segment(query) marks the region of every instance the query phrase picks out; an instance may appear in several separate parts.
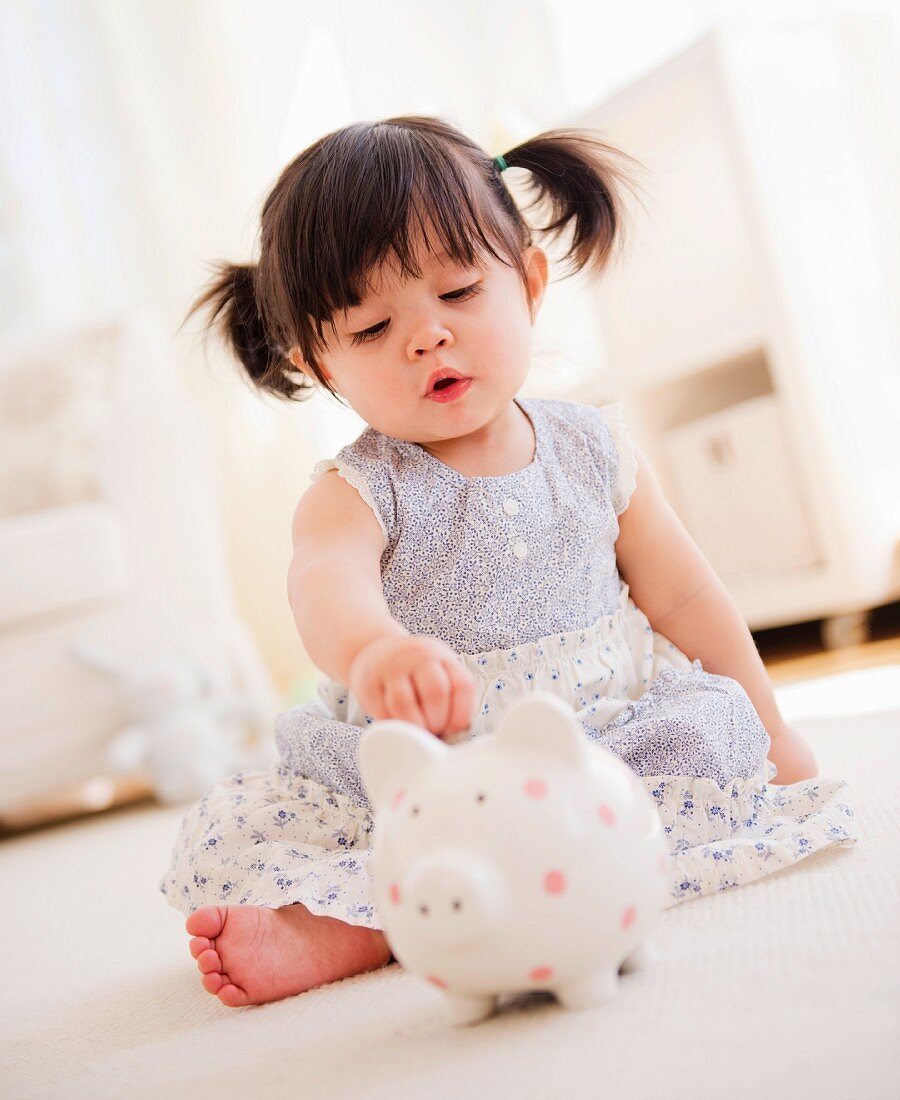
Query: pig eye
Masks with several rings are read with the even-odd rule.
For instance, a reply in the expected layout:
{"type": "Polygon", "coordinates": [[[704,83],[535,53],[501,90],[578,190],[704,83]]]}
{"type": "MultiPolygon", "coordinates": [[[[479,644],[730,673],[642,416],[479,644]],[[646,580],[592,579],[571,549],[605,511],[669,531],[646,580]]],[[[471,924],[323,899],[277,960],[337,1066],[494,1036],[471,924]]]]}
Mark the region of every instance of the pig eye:
{"type": "Polygon", "coordinates": [[[475,798],[475,801],[480,804],[484,802],[487,796],[483,793],[478,793],[475,798]]]}
{"type": "Polygon", "coordinates": [[[418,806],[414,806],[412,807],[411,808],[411,814],[412,816],[416,816],[418,815],[420,811],[420,807],[418,806]]]}

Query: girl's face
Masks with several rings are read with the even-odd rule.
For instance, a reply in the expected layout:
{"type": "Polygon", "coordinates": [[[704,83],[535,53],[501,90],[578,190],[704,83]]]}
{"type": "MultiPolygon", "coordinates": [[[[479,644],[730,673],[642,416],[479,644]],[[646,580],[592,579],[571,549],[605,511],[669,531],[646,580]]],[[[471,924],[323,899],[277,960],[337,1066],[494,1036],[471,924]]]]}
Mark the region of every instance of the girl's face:
{"type": "MultiPolygon", "coordinates": [[[[393,265],[385,265],[373,280],[372,290],[360,305],[334,317],[334,328],[319,364],[333,387],[371,427],[393,438],[420,443],[436,442],[470,435],[505,413],[525,380],[531,360],[532,329],[547,281],[548,267],[545,252],[532,246],[524,254],[528,279],[528,293],[517,271],[490,256],[469,268],[441,256],[419,254],[421,278],[403,280],[393,265]],[[459,397],[441,402],[430,396],[433,375],[443,368],[470,380],[459,397]]],[[[305,370],[297,349],[292,349],[291,360],[298,369],[305,370]]]]}

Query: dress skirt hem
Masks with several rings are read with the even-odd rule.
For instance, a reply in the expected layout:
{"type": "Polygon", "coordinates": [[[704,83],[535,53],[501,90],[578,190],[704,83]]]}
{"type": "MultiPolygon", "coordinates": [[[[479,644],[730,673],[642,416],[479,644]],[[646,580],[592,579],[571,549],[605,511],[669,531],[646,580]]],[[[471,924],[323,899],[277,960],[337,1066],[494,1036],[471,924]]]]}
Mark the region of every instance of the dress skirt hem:
{"type": "MultiPolygon", "coordinates": [[[[205,905],[254,905],[272,909],[300,902],[312,912],[375,930],[383,928],[372,899],[368,862],[373,815],[337,793],[281,768],[235,775],[217,785],[186,813],[169,869],[158,886],[171,905],[188,914],[205,905]],[[310,805],[318,806],[311,833],[310,805]],[[229,831],[222,830],[223,819],[235,822],[229,831]]],[[[851,845],[856,838],[848,784],[842,780],[810,780],[786,786],[770,785],[761,774],[733,781],[723,788],[712,779],[670,775],[640,777],[658,807],[671,850],[672,866],[668,906],[758,880],[829,847],[851,845]]]]}

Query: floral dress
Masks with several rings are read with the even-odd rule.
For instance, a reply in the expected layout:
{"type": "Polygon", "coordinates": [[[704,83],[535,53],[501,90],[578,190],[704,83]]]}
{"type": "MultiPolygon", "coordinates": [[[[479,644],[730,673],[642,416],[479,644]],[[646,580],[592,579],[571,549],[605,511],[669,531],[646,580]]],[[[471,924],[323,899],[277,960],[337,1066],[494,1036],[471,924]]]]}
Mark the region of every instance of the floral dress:
{"type": "MultiPolygon", "coordinates": [[[[770,739],[744,689],[732,678],[708,673],[653,628],[632,600],[616,566],[618,520],[635,488],[636,460],[619,405],[596,407],[564,401],[519,397],[515,401],[534,429],[535,451],[529,466],[499,477],[466,477],[416,445],[368,429],[335,456],[316,465],[313,480],[334,467],[372,509],[382,531],[381,578],[390,613],[411,633],[438,637],[455,650],[475,681],[477,701],[468,738],[491,732],[504,710],[518,695],[539,689],[557,693],[574,706],[586,736],[617,754],[641,777],[658,806],[671,851],[670,904],[753,881],[830,846],[856,840],[846,782],[822,779],[772,787],[777,770],[767,759],[770,739]]],[[[203,905],[228,903],[277,907],[300,902],[313,912],[375,929],[382,927],[373,902],[368,858],[374,816],[356,764],[358,743],[371,721],[347,687],[322,676],[316,697],[277,716],[274,729],[281,762],[270,770],[239,773],[219,782],[185,814],[161,888],[170,903],[187,913],[203,905]]]]}

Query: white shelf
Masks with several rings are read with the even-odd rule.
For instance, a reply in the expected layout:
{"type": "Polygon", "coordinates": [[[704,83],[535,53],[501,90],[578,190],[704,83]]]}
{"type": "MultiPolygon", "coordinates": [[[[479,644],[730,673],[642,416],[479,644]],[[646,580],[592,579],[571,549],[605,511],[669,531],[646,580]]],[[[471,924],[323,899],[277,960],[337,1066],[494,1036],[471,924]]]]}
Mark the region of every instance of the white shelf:
{"type": "MultiPolygon", "coordinates": [[[[598,315],[611,373],[637,442],[648,454],[673,507],[725,581],[752,628],[863,610],[900,597],[900,432],[900,341],[886,271],[891,265],[868,197],[874,192],[855,152],[845,88],[865,79],[866,42],[876,42],[866,15],[837,22],[817,18],[769,27],[715,30],[573,123],[600,130],[605,139],[643,163],[641,202],[629,201],[625,252],[599,285],[598,315]],[[842,49],[842,35],[853,35],[854,50],[842,49]]],[[[869,127],[868,165],[875,135],[869,127]]]]}

